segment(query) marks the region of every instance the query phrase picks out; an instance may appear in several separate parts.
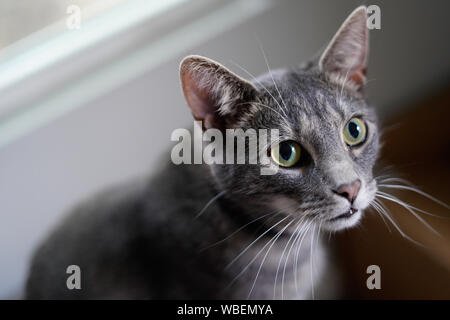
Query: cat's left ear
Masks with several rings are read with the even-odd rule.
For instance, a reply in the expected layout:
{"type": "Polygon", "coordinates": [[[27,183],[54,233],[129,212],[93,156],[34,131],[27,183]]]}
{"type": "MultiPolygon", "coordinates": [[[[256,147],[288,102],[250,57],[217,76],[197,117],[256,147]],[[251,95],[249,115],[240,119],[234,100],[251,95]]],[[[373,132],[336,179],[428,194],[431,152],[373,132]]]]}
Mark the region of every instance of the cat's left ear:
{"type": "Polygon", "coordinates": [[[181,62],[180,69],[180,77],[184,95],[195,119],[203,122],[203,129],[215,128],[223,131],[227,128],[234,128],[237,124],[244,114],[248,114],[251,110],[251,102],[255,101],[256,93],[256,89],[252,84],[233,73],[220,64],[210,59],[204,57],[192,55],[187,57],[181,62]]]}
{"type": "Polygon", "coordinates": [[[322,55],[319,61],[319,67],[321,71],[332,77],[336,77],[348,85],[347,87],[355,89],[358,91],[362,90],[366,81],[366,71],[368,59],[368,37],[369,37],[367,25],[367,10],[365,6],[360,6],[352,12],[342,25],[329,44],[322,55]]]}

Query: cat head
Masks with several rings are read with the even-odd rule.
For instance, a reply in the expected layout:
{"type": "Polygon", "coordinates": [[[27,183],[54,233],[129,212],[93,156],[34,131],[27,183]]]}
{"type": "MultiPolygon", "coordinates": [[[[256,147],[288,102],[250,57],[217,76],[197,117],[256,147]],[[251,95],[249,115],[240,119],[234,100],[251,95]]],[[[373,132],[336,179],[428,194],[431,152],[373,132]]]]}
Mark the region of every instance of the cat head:
{"type": "Polygon", "coordinates": [[[278,211],[285,216],[308,219],[329,230],[336,230],[351,226],[358,222],[362,212],[375,197],[376,183],[371,172],[379,150],[379,139],[375,114],[364,99],[368,50],[368,31],[366,25],[366,7],[358,7],[345,21],[321,56],[303,67],[287,70],[273,71],[248,81],[236,75],[218,63],[200,56],[188,56],[181,62],[180,75],[184,95],[195,119],[203,122],[203,129],[215,128],[223,132],[228,128],[279,129],[279,142],[266,148],[274,166],[279,166],[274,175],[261,175],[259,165],[211,165],[214,178],[221,189],[226,191],[230,198],[256,209],[247,211],[262,215],[271,210],[278,211]]]}

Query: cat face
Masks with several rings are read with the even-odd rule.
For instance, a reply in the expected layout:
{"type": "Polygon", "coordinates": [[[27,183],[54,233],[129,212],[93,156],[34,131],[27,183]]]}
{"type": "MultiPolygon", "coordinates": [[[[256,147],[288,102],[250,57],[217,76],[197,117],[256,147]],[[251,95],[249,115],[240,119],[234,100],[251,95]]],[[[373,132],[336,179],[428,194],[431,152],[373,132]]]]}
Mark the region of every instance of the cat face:
{"type": "Polygon", "coordinates": [[[198,56],[187,57],[181,64],[181,77],[184,94],[195,118],[202,121],[205,129],[215,128],[223,131],[228,128],[257,129],[278,129],[280,134],[278,142],[267,146],[267,153],[272,160],[271,166],[278,166],[276,174],[270,175],[260,175],[260,165],[212,165],[211,169],[218,185],[227,192],[228,197],[247,206],[247,211],[254,215],[260,215],[270,210],[309,220],[328,230],[337,230],[357,224],[363,211],[375,197],[376,183],[371,173],[379,150],[378,131],[374,112],[367,104],[363,97],[367,59],[367,45],[366,10],[361,6],[350,15],[319,59],[302,68],[272,72],[250,81],[242,79],[214,61],[198,56]]]}
{"type": "Polygon", "coordinates": [[[259,87],[264,86],[266,90],[260,88],[258,110],[247,122],[244,128],[278,128],[280,133],[280,146],[269,148],[268,153],[278,152],[278,158],[298,158],[297,162],[280,164],[276,174],[262,177],[253,166],[235,166],[228,168],[221,166],[216,176],[220,176],[227,188],[244,193],[263,195],[273,207],[291,213],[305,214],[322,223],[322,227],[334,230],[350,226],[358,221],[362,212],[375,197],[376,183],[371,173],[379,150],[378,131],[374,112],[362,98],[349,94],[338,83],[334,84],[322,78],[314,71],[292,70],[279,72],[258,79],[259,87]],[[282,97],[277,104],[272,97],[282,97]],[[352,132],[357,139],[352,140],[352,132]],[[229,179],[230,175],[239,179],[229,179]],[[300,155],[293,157],[292,152],[300,155]]]}

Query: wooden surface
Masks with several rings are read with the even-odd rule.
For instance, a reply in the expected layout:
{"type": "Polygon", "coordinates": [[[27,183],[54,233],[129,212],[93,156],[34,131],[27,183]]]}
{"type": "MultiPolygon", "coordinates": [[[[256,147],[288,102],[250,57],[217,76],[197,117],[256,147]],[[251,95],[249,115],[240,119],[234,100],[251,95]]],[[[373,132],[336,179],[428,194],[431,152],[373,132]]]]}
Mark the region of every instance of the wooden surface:
{"type": "MultiPolygon", "coordinates": [[[[450,210],[412,192],[390,190],[390,192],[405,202],[445,218],[438,218],[421,215],[441,236],[437,236],[428,229],[411,214],[397,205],[384,201],[400,228],[411,237],[426,247],[422,248],[402,238],[397,230],[390,224],[391,233],[378,215],[373,211],[366,211],[360,227],[342,232],[332,239],[338,248],[338,257],[344,271],[344,280],[347,298],[366,299],[450,299],[450,210]],[[381,267],[381,290],[368,290],[366,284],[366,267],[373,264],[381,267]]],[[[382,140],[384,144],[378,172],[383,172],[386,167],[392,165],[390,174],[405,178],[421,189],[448,204],[450,199],[450,88],[444,92],[416,105],[412,112],[402,115],[382,126],[385,130],[382,140]]]]}

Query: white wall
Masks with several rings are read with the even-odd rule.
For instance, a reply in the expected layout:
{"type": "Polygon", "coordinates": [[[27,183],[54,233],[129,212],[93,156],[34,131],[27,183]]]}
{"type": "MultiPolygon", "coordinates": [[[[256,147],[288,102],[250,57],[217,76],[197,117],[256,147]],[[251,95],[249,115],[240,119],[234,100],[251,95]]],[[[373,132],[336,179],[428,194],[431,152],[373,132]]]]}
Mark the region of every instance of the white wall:
{"type": "MultiPolygon", "coordinates": [[[[66,115],[0,149],[0,297],[10,297],[22,286],[30,253],[48,229],[69,207],[81,199],[108,185],[150,172],[159,161],[167,161],[169,155],[163,152],[170,147],[170,134],[173,129],[189,125],[191,118],[183,100],[179,86],[177,68],[182,55],[127,83],[116,90],[87,103],[66,115]]],[[[448,80],[450,65],[450,48],[448,42],[448,1],[373,1],[367,4],[379,4],[382,11],[382,30],[371,32],[370,80],[369,91],[372,102],[378,106],[381,114],[390,115],[401,104],[421,96],[448,80]]],[[[244,76],[230,61],[236,62],[255,74],[267,71],[257,38],[261,41],[272,68],[295,65],[314,54],[326,44],[348,13],[361,3],[353,0],[337,1],[312,0],[302,1],[278,1],[273,9],[195,48],[186,48],[185,53],[201,54],[216,59],[244,76]]]]}

